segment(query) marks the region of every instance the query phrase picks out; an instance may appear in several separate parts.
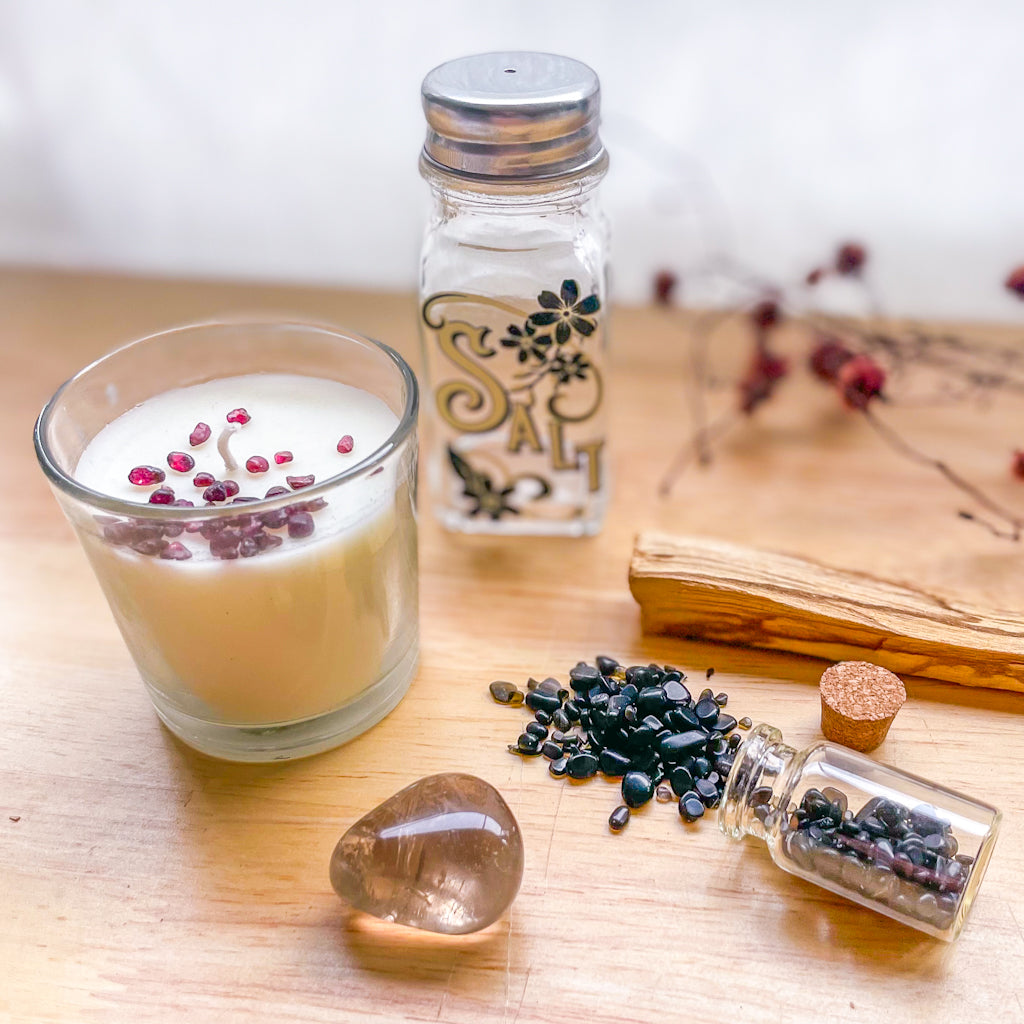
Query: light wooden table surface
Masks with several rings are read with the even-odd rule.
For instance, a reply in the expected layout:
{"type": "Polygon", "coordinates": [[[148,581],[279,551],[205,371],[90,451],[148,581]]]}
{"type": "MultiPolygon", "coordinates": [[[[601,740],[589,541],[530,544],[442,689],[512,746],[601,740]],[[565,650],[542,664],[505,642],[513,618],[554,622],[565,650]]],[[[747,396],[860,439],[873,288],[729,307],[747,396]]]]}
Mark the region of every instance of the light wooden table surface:
{"type": "MultiPolygon", "coordinates": [[[[686,473],[671,500],[656,497],[657,480],[688,429],[681,340],[658,310],[620,310],[615,317],[611,447],[616,497],[602,535],[583,541],[466,540],[442,534],[424,508],[421,537],[422,663],[411,691],[391,717],[342,749],[292,764],[246,768],[205,759],[173,740],[156,720],[93,577],[34,460],[29,436],[35,414],[60,381],[109,348],[156,328],[226,312],[282,312],[339,323],[386,340],[419,364],[413,297],[58,274],[0,269],[0,453],[4,470],[0,539],[0,1018],[16,1021],[588,1021],[1024,1021],[1024,696],[909,680],[909,700],[877,757],[996,803],[1006,820],[971,921],[956,945],[938,943],[781,873],[758,843],[725,840],[711,820],[685,828],[672,805],[648,804],[617,837],[606,830],[618,789],[601,779],[572,786],[553,780],[540,760],[523,762],[505,751],[526,717],[486,696],[490,679],[564,674],[577,660],[608,652],[625,661],[669,661],[691,670],[716,667],[715,686],[730,692],[730,711],[774,722],[798,748],[819,737],[816,681],[823,665],[810,659],[642,637],[625,578],[634,533],[645,526],[722,537],[871,571],[1006,610],[1024,608],[1024,551],[954,517],[960,501],[937,476],[897,458],[810,383],[800,383],[722,445],[713,469],[686,473]],[[499,787],[522,823],[527,861],[524,885],[508,916],[477,937],[441,938],[350,915],[328,886],[327,859],[341,832],[371,806],[422,775],[448,770],[477,773],[499,787]]],[[[1024,509],[1024,486],[1006,474],[1007,451],[1024,443],[1024,403],[997,402],[991,409],[916,410],[892,415],[909,436],[937,450],[1006,500],[1024,509]]]]}

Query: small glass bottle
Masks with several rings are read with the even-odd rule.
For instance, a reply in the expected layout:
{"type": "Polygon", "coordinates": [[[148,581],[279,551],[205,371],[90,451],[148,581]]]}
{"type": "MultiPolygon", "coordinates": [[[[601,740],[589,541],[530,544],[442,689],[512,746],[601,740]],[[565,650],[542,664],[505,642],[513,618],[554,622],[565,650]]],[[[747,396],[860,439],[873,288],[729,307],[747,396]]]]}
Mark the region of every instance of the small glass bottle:
{"type": "Polygon", "coordinates": [[[428,73],[421,92],[429,129],[419,166],[432,191],[433,211],[425,233],[421,269],[421,330],[427,375],[426,404],[433,412],[426,465],[435,510],[444,526],[460,532],[575,536],[596,533],[602,525],[609,488],[605,445],[606,225],[597,203],[597,188],[609,163],[598,133],[600,83],[590,67],[565,57],[536,53],[492,53],[451,61],[428,73]]]}
{"type": "Polygon", "coordinates": [[[784,744],[779,729],[759,724],[737,750],[718,815],[721,830],[737,840],[747,834],[765,840],[774,862],[786,871],[940,939],[951,941],[960,933],[987,866],[999,827],[1000,813],[995,808],[898,769],[880,763],[840,745],[822,741],[800,752],[784,744]]]}

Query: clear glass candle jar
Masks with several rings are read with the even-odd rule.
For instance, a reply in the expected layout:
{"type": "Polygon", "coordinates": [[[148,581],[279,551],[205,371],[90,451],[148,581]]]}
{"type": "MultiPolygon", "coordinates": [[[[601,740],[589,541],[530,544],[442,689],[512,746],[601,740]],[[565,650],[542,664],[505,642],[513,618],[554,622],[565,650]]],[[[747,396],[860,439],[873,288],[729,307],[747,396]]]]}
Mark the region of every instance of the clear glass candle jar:
{"type": "Polygon", "coordinates": [[[466,532],[575,535],[595,534],[603,522],[609,487],[605,428],[607,291],[606,272],[607,229],[596,191],[609,163],[598,135],[599,84],[591,68],[567,58],[535,53],[497,53],[456,60],[429,73],[422,87],[429,132],[419,166],[432,191],[432,212],[425,232],[421,268],[421,332],[430,391],[431,434],[427,467],[435,511],[446,528],[466,532]]]}
{"type": "Polygon", "coordinates": [[[104,356],[63,385],[44,408],[34,430],[37,456],[63,510],[78,535],[160,718],[180,739],[207,754],[235,761],[269,761],[303,756],[340,744],[370,727],[396,705],[411,682],[418,659],[418,594],[416,488],[418,390],[414,374],[396,352],[369,339],[302,324],[197,324],[148,337],[104,356]]]}
{"type": "Polygon", "coordinates": [[[824,740],[800,752],[784,744],[779,730],[764,724],[757,726],[737,750],[719,812],[719,825],[726,834],[738,839],[748,835],[764,840],[775,863],[786,871],[937,938],[952,941],[960,933],[984,875],[998,830],[1001,815],[995,808],[901,770],[882,764],[842,746],[824,740]]]}

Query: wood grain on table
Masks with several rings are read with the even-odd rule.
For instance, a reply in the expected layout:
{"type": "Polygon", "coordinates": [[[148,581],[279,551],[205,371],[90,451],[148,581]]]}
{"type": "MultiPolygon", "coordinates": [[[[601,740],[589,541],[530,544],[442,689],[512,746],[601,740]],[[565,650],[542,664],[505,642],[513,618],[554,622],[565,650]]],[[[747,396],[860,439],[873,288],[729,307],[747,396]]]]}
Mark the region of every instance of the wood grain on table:
{"type": "MultiPolygon", "coordinates": [[[[524,762],[505,751],[526,716],[489,700],[489,680],[564,673],[579,659],[606,652],[628,661],[671,662],[699,673],[711,665],[734,713],[773,722],[798,747],[818,739],[817,660],[769,652],[643,637],[626,578],[634,535],[642,528],[703,535],[785,552],[913,585],[1015,618],[1024,608],[1024,550],[955,517],[962,502],[936,474],[901,460],[814,384],[800,379],[721,444],[711,469],[687,471],[669,499],[657,498],[658,480],[689,431],[682,338],[658,310],[619,310],[615,318],[610,441],[615,493],[607,526],[599,537],[581,541],[465,539],[440,532],[425,505],[421,519],[422,662],[407,698],[383,723],[339,750],[282,766],[231,766],[192,753],[160,727],[81,551],[35,464],[30,437],[35,414],[62,380],[113,346],[162,327],[225,313],[286,314],[341,324],[387,341],[419,365],[414,297],[261,285],[208,284],[4,269],[0,271],[0,439],[5,481],[0,531],[0,1020],[36,1022],[261,1021],[619,1022],[1024,1021],[1024,716],[1024,695],[907,679],[908,701],[876,757],[988,800],[1004,810],[1003,830],[971,919],[956,945],[938,943],[784,874],[757,843],[727,841],[710,820],[685,827],[671,805],[648,804],[617,837],[606,829],[618,788],[600,778],[582,786],[553,780],[538,760],[524,762]],[[503,921],[476,936],[446,939],[350,915],[327,883],[327,858],[342,831],[371,806],[422,775],[446,770],[473,771],[501,789],[523,826],[528,868],[520,895],[503,921]]],[[[1024,509],[1024,487],[1007,474],[1008,452],[1024,442],[1024,404],[998,399],[988,410],[965,406],[884,411],[913,441],[942,455],[999,498],[1024,509]]]]}

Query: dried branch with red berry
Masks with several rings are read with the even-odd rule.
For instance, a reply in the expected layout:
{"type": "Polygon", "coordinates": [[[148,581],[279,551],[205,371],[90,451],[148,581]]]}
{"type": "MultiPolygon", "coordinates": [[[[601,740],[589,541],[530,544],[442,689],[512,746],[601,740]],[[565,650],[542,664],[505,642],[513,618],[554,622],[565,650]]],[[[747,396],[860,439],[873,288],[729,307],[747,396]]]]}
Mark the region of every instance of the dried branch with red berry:
{"type": "MultiPolygon", "coordinates": [[[[782,354],[775,335],[784,322],[795,328],[806,345],[806,367],[817,381],[834,389],[842,404],[857,415],[898,455],[938,472],[978,509],[958,509],[959,517],[978,523],[999,537],[1018,541],[1024,534],[1024,517],[1003,506],[941,459],[925,453],[902,437],[879,413],[878,405],[892,400],[886,386],[912,369],[926,369],[937,382],[939,399],[978,398],[995,391],[1024,392],[1024,348],[910,326],[896,329],[826,313],[790,299],[784,289],[728,266],[726,270],[752,294],[748,302],[698,315],[689,325],[694,435],[677,454],[662,481],[660,492],[667,496],[684,470],[692,463],[710,464],[713,444],[775,396],[792,371],[793,359],[782,354]],[[735,400],[731,409],[716,419],[707,420],[708,352],[711,340],[724,325],[737,319],[745,324],[751,341],[745,368],[735,382],[735,400]]],[[[862,287],[875,313],[879,307],[862,274],[869,258],[866,248],[851,241],[839,247],[830,263],[813,268],[803,279],[803,292],[812,291],[829,277],[851,279],[862,287]]],[[[673,273],[661,270],[653,280],[653,301],[662,308],[672,309],[679,282],[673,273]]],[[[1022,265],[1009,274],[1003,285],[1024,300],[1024,269],[1022,265]]],[[[1013,451],[1009,469],[1024,480],[1024,450],[1013,451]]]]}

